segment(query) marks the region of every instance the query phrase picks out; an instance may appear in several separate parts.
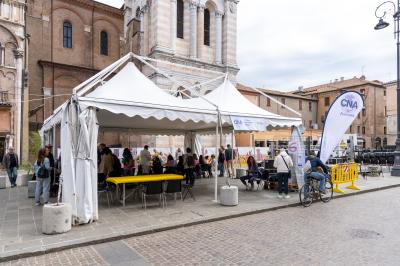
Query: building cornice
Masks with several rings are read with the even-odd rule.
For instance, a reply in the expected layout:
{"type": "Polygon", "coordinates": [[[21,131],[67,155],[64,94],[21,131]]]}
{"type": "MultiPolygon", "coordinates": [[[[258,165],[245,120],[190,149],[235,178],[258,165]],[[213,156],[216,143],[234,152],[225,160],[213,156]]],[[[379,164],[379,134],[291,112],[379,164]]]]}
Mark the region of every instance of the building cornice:
{"type": "Polygon", "coordinates": [[[92,68],[80,66],[64,64],[60,63],[43,60],[39,60],[38,62],[40,66],[45,67],[55,67],[69,70],[82,71],[90,73],[96,73],[100,71],[100,70],[92,68]]]}
{"type": "Polygon", "coordinates": [[[92,9],[94,8],[95,11],[103,13],[120,19],[123,18],[123,10],[119,8],[117,8],[101,3],[91,0],[59,0],[71,6],[71,2],[82,7],[92,9]]]}

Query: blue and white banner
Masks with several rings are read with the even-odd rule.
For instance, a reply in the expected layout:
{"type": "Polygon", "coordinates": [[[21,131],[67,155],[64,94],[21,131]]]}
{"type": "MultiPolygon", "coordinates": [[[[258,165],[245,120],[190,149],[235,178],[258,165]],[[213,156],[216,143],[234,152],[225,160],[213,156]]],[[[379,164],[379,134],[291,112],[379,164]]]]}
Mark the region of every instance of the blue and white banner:
{"type": "Polygon", "coordinates": [[[288,144],[288,151],[289,155],[291,155],[294,167],[294,168],[291,172],[292,178],[291,180],[293,184],[297,184],[300,189],[304,184],[304,174],[303,169],[305,162],[305,150],[304,143],[302,137],[302,136],[298,127],[293,127],[292,129],[292,133],[291,138],[288,144]]]}
{"type": "Polygon", "coordinates": [[[336,98],[330,107],[326,116],[325,121],[322,137],[320,149],[320,158],[322,162],[326,163],[334,150],[339,144],[342,138],[346,131],[351,125],[354,120],[362,109],[364,105],[364,100],[361,94],[357,92],[345,92],[336,98]]]}
{"type": "Polygon", "coordinates": [[[231,116],[232,123],[235,130],[244,131],[265,131],[267,126],[267,122],[266,119],[262,118],[255,118],[243,117],[231,116]]]}

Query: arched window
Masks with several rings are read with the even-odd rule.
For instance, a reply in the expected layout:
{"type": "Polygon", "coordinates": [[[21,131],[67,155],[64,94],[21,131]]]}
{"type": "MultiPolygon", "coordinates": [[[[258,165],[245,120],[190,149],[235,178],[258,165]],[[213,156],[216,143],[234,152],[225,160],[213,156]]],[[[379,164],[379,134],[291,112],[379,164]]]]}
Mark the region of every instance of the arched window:
{"type": "Polygon", "coordinates": [[[178,0],[177,3],[177,38],[179,38],[183,39],[184,37],[184,5],[183,0],[178,0]]]}
{"type": "Polygon", "coordinates": [[[100,53],[103,55],[108,55],[108,36],[107,32],[103,31],[101,31],[100,36],[100,53]]]}
{"type": "Polygon", "coordinates": [[[0,45],[0,66],[3,65],[3,51],[4,47],[3,49],[1,42],[0,45]]]}
{"type": "Polygon", "coordinates": [[[140,9],[139,6],[136,10],[136,11],[135,15],[136,19],[140,19],[140,9]]]}
{"type": "Polygon", "coordinates": [[[63,47],[66,48],[72,48],[72,26],[70,22],[67,21],[63,23],[63,47]]]}
{"type": "Polygon", "coordinates": [[[205,9],[204,12],[204,45],[210,46],[210,13],[209,9],[205,9]]]}

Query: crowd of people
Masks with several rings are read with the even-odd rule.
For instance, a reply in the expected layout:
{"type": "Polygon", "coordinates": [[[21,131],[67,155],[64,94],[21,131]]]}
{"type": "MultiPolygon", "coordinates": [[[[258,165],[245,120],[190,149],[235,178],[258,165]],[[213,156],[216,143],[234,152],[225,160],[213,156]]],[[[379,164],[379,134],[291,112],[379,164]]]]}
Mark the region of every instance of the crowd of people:
{"type": "MultiPolygon", "coordinates": [[[[207,156],[194,154],[189,147],[183,152],[179,147],[174,154],[166,154],[160,151],[155,150],[151,153],[147,144],[135,159],[129,148],[124,148],[121,161],[103,142],[98,147],[98,181],[100,186],[105,185],[105,181],[107,177],[129,176],[140,175],[171,173],[184,175],[187,184],[194,185],[194,178],[205,177],[213,177],[214,164],[216,159],[215,155],[207,156]]],[[[232,155],[227,153],[232,151],[229,145],[225,156],[229,159],[226,162],[230,167],[229,173],[233,176],[233,165],[231,161],[232,155]]],[[[220,174],[224,175],[224,170],[220,170],[220,174]]]]}

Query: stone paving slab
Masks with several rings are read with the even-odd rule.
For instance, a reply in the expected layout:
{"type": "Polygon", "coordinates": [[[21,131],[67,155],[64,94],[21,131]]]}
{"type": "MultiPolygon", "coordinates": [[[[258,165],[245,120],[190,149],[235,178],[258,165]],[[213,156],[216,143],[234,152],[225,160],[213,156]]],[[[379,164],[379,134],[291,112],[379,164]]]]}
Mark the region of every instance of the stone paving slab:
{"type": "MultiPolygon", "coordinates": [[[[197,200],[188,199],[183,202],[169,198],[167,208],[163,209],[157,206],[157,199],[150,200],[150,205],[145,212],[138,199],[129,199],[125,208],[116,202],[109,209],[104,198],[99,199],[100,203],[99,210],[99,221],[91,224],[76,226],[68,233],[50,236],[41,233],[42,207],[34,206],[33,199],[27,198],[27,187],[12,188],[0,190],[0,261],[10,260],[16,258],[90,244],[99,243],[180,227],[249,214],[293,206],[297,205],[299,201],[297,192],[293,192],[290,199],[278,199],[274,191],[261,190],[252,192],[245,191],[239,180],[231,180],[231,185],[239,185],[239,205],[234,207],[221,206],[212,201],[214,194],[214,179],[196,180],[194,191],[197,200]]],[[[390,177],[387,172],[384,177],[370,177],[366,180],[361,178],[356,182],[361,191],[348,190],[341,186],[348,194],[360,193],[393,187],[400,186],[400,178],[390,177]]],[[[220,185],[224,184],[226,179],[220,178],[220,185]]]]}

